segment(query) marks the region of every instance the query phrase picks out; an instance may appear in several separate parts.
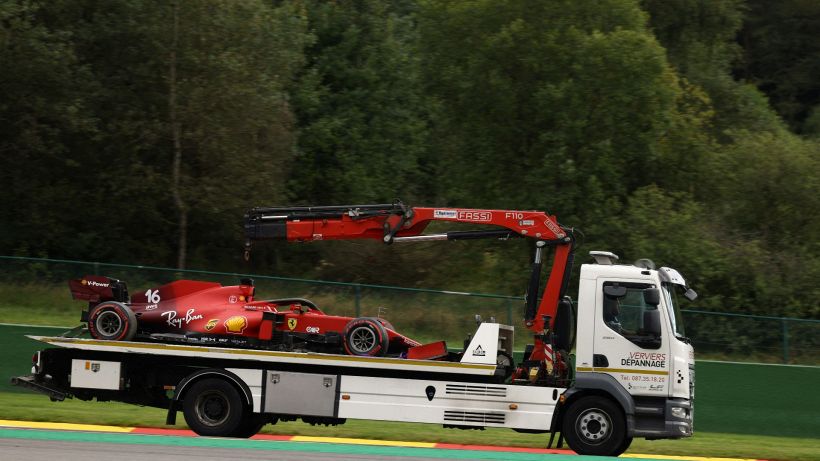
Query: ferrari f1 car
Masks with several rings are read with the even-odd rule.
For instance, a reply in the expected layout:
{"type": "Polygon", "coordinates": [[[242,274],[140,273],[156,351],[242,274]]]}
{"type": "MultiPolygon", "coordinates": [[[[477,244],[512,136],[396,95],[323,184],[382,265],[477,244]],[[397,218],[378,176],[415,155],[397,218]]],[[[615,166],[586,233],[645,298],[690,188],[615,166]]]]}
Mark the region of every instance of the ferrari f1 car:
{"type": "Polygon", "coordinates": [[[74,299],[88,301],[88,310],[83,312],[82,319],[94,339],[114,341],[142,340],[163,342],[281,350],[339,353],[361,356],[405,356],[408,350],[421,344],[396,332],[394,327],[385,319],[368,317],[357,318],[327,315],[309,300],[297,298],[254,300],[255,288],[251,279],[242,279],[239,286],[223,286],[219,283],[187,280],[176,281],[129,296],[125,282],[103,276],[88,276],[68,282],[74,299]]]}

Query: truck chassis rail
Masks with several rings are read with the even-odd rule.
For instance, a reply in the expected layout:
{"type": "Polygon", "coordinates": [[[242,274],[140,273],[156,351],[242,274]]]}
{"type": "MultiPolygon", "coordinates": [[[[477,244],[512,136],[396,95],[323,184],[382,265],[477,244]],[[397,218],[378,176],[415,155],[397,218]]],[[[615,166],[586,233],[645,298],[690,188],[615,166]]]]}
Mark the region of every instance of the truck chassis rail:
{"type": "Polygon", "coordinates": [[[24,387],[46,395],[53,401],[63,401],[67,398],[71,398],[70,395],[63,391],[55,389],[36,381],[35,376],[30,375],[28,376],[12,377],[10,381],[12,385],[24,387]]]}

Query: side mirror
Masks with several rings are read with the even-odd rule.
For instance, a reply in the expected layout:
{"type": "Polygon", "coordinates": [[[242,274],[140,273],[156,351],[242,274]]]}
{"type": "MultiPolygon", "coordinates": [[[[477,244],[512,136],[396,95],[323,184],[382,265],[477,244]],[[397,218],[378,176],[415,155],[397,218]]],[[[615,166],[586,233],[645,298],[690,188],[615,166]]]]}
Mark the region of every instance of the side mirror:
{"type": "Polygon", "coordinates": [[[654,338],[660,338],[661,332],[660,311],[656,309],[644,311],[643,316],[643,331],[654,338]]]}
{"type": "Polygon", "coordinates": [[[689,289],[688,287],[684,293],[684,297],[688,299],[690,301],[694,301],[697,297],[698,296],[696,292],[690,288],[689,289]]]}
{"type": "Polygon", "coordinates": [[[660,302],[660,290],[657,288],[647,288],[643,290],[644,302],[649,305],[654,306],[658,306],[660,302]]]}
{"type": "Polygon", "coordinates": [[[617,298],[620,298],[626,295],[627,291],[626,287],[617,285],[608,285],[604,287],[604,292],[606,296],[617,298]]]}

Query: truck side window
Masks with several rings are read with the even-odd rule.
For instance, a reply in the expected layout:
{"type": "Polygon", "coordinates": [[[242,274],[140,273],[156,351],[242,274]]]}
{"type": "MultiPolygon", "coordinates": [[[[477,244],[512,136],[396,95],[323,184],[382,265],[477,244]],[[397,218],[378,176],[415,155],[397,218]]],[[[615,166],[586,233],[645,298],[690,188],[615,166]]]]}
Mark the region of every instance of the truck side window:
{"type": "Polygon", "coordinates": [[[614,331],[642,348],[655,349],[660,348],[660,341],[648,337],[643,327],[644,313],[651,310],[657,310],[658,306],[646,304],[644,300],[643,290],[653,285],[631,283],[605,282],[604,290],[602,316],[605,324],[614,331]]]}

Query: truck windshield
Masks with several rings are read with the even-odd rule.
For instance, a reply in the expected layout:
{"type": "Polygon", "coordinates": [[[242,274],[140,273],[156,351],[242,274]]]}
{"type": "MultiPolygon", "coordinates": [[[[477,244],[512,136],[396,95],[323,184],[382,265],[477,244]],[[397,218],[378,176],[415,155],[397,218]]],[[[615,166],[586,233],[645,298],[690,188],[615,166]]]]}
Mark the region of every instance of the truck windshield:
{"type": "Polygon", "coordinates": [[[671,283],[663,283],[663,293],[668,310],[669,316],[675,336],[681,339],[686,339],[685,336],[684,324],[679,302],[677,296],[676,285],[671,283]]]}

